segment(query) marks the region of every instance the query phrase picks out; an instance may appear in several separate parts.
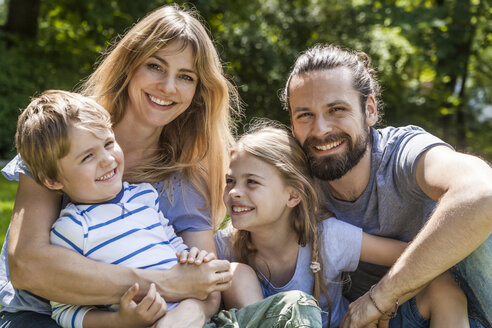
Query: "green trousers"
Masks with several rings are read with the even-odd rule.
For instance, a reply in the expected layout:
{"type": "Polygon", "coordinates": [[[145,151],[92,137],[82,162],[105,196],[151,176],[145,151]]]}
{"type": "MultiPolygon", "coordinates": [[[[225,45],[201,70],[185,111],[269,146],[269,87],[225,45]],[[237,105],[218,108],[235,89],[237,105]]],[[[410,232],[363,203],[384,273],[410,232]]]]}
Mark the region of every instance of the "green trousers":
{"type": "Polygon", "coordinates": [[[222,310],[212,318],[211,322],[205,325],[204,328],[268,328],[277,328],[284,327],[288,328],[311,327],[322,328],[321,313],[321,309],[316,305],[317,303],[313,297],[300,291],[289,291],[276,294],[256,303],[240,309],[222,310]]]}

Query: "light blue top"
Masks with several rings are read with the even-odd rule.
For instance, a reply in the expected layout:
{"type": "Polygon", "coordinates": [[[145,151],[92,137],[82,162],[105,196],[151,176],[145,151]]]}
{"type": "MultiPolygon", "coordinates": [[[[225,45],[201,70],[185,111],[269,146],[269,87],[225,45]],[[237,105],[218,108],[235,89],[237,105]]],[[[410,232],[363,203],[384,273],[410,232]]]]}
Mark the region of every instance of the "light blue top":
{"type": "MultiPolygon", "coordinates": [[[[322,221],[319,225],[320,237],[319,246],[323,267],[323,280],[332,305],[332,312],[331,327],[338,327],[348,307],[348,301],[342,297],[342,285],[341,276],[342,272],[355,270],[359,262],[362,238],[362,229],[333,218],[329,218],[322,221]]],[[[273,286],[265,276],[261,274],[263,281],[260,282],[265,297],[281,292],[292,290],[300,290],[308,294],[312,294],[314,282],[314,275],[310,268],[311,260],[311,251],[310,244],[299,248],[295,272],[289,282],[282,286],[273,286]]],[[[215,235],[216,250],[219,258],[235,261],[231,245],[232,226],[230,226],[215,235]]],[[[328,304],[325,296],[320,295],[320,306],[323,311],[323,327],[328,323],[328,304]]]]}
{"type": "MultiPolygon", "coordinates": [[[[124,181],[122,189],[116,197],[103,203],[93,204],[78,204],[70,203],[61,211],[60,216],[52,226],[50,239],[51,243],[70,249],[96,261],[142,269],[166,270],[177,264],[176,254],[188,249],[182,239],[176,235],[172,227],[159,209],[158,204],[159,194],[149,183],[135,184],[129,184],[124,181]]],[[[81,328],[85,314],[97,306],[90,306],[70,305],[52,302],[52,317],[60,326],[68,328],[81,328]]],[[[178,303],[167,302],[168,311],[172,310],[178,303]]],[[[112,310],[118,310],[118,305],[104,306],[112,310]]]]}
{"type": "MultiPolygon", "coordinates": [[[[326,198],[326,206],[338,219],[362,228],[364,232],[407,242],[412,240],[421,228],[436,206],[436,202],[429,198],[419,187],[416,180],[416,169],[419,158],[426,150],[439,145],[451,146],[417,126],[407,126],[398,128],[389,127],[382,129],[372,129],[372,135],[373,143],[371,157],[371,170],[368,185],[358,199],[352,202],[342,201],[332,197],[326,184],[322,184],[326,198]]],[[[361,263],[356,273],[356,280],[352,279],[352,290],[356,291],[365,292],[385,274],[388,268],[366,263],[361,263]]]]}
{"type": "MultiPolygon", "coordinates": [[[[212,223],[210,213],[208,209],[203,209],[205,206],[205,200],[197,190],[180,174],[176,174],[166,181],[154,184],[154,187],[159,194],[159,200],[160,210],[174,228],[176,233],[184,231],[200,231],[212,229],[212,223]],[[173,190],[163,190],[171,181],[173,190]],[[168,191],[171,196],[168,198],[168,191]]],[[[51,308],[48,301],[27,291],[15,289],[10,282],[7,251],[8,247],[8,237],[9,231],[7,231],[5,241],[0,256],[0,303],[1,307],[0,311],[16,312],[21,311],[32,311],[45,314],[51,314],[51,308]]],[[[3,175],[9,180],[19,180],[19,174],[24,174],[33,177],[25,163],[18,154],[14,159],[7,164],[2,170],[3,175]]],[[[64,204],[68,201],[65,199],[64,204]]]]}

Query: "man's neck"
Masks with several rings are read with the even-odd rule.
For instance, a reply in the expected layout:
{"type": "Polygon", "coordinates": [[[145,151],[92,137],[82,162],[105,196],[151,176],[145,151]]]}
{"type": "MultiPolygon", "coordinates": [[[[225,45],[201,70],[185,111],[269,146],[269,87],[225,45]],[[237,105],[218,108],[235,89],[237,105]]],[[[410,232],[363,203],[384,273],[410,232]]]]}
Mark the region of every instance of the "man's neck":
{"type": "Polygon", "coordinates": [[[371,168],[371,145],[369,145],[367,151],[356,166],[339,179],[325,182],[332,196],[337,199],[352,202],[357,200],[364,191],[369,183],[371,168]]]}

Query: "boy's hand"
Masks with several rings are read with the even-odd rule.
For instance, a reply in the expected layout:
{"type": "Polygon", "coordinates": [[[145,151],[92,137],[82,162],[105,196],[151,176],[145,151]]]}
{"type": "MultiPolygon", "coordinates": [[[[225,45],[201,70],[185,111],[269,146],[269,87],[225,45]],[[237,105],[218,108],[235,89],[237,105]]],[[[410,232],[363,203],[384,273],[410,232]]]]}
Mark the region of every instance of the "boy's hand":
{"type": "Polygon", "coordinates": [[[138,282],[129,288],[121,298],[118,315],[122,324],[121,327],[147,327],[153,324],[160,318],[166,314],[167,310],[167,305],[163,298],[156,291],[155,284],[152,283],[145,297],[137,304],[133,299],[137,295],[139,288],[138,282]]]}
{"type": "Polygon", "coordinates": [[[187,263],[199,265],[204,262],[205,263],[209,262],[215,259],[217,259],[216,255],[212,252],[209,253],[209,252],[205,250],[201,250],[201,252],[197,247],[193,247],[188,251],[185,250],[180,253],[176,253],[179,263],[183,263],[181,264],[187,263]]]}

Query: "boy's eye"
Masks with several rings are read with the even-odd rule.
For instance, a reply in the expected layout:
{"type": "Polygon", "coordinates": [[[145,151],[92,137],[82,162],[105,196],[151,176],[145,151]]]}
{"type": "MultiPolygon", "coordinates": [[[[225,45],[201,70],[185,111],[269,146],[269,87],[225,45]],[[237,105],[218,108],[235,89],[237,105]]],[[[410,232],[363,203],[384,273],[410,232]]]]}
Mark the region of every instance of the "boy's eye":
{"type": "Polygon", "coordinates": [[[110,148],[114,145],[114,141],[112,140],[105,143],[105,148],[110,148]]]}
{"type": "Polygon", "coordinates": [[[82,158],[81,162],[83,163],[89,160],[93,157],[93,154],[88,154],[82,158]]]}

